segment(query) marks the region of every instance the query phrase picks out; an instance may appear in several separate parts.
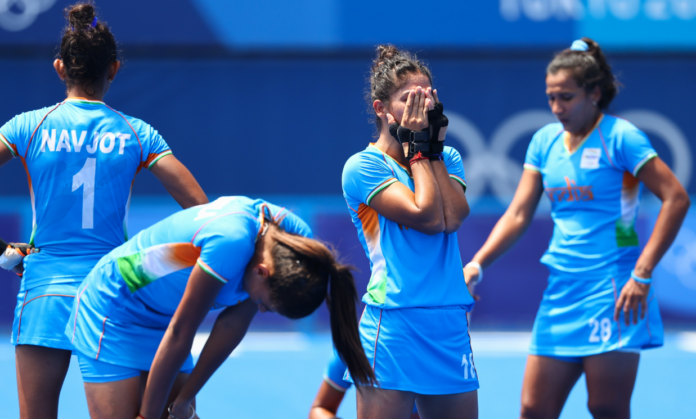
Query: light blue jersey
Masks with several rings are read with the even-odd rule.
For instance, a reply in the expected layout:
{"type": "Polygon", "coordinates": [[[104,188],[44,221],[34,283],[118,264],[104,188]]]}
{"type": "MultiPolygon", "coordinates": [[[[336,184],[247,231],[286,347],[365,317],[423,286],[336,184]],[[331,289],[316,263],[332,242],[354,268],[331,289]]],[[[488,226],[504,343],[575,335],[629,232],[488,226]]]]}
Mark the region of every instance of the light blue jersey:
{"type": "Polygon", "coordinates": [[[160,158],[172,152],[156,130],[142,121],[119,113],[102,102],[72,98],[51,107],[18,115],[0,128],[0,139],[23,164],[27,172],[34,216],[31,242],[42,251],[25,258],[24,289],[50,284],[81,282],[102,256],[127,240],[126,221],[131,188],[135,176],[142,167],[151,168],[160,158]]]}
{"type": "Polygon", "coordinates": [[[635,226],[642,186],[637,177],[642,167],[657,154],[644,134],[629,122],[612,116],[604,115],[576,150],[570,154],[565,144],[566,137],[561,124],[550,124],[537,132],[530,143],[524,169],[541,172],[545,192],[551,202],[554,231],[549,247],[540,261],[552,271],[534,325],[530,350],[532,354],[549,356],[582,357],[611,351],[627,349],[639,350],[662,346],[663,330],[654,290],[650,289],[646,316],[635,325],[625,326],[623,312],[618,322],[613,319],[615,303],[629,278],[640,252],[635,226]]]}
{"type": "Polygon", "coordinates": [[[548,249],[540,261],[554,271],[574,273],[602,271],[614,265],[633,265],[639,256],[639,242],[634,226],[638,211],[642,185],[636,177],[644,164],[657,155],[646,136],[629,122],[612,116],[604,115],[583,142],[573,153],[569,153],[565,144],[566,135],[560,123],[547,125],[535,134],[529,146],[525,162],[525,169],[539,171],[542,176],[545,192],[551,202],[552,209],[551,213],[555,226],[553,235],[548,249]]]}
{"type": "Polygon", "coordinates": [[[280,220],[280,227],[290,233],[311,236],[311,231],[304,221],[284,209],[263,201],[239,196],[221,198],[211,203],[183,210],[140,232],[126,243],[107,254],[89,274],[79,289],[66,330],[76,350],[83,355],[105,362],[141,370],[148,370],[166,329],[182,298],[192,270],[195,265],[225,284],[218,295],[213,308],[235,305],[249,298],[243,287],[243,274],[255,251],[256,238],[269,220],[280,220]]]}
{"type": "MultiPolygon", "coordinates": [[[[467,289],[463,275],[460,253],[456,233],[429,235],[410,229],[386,218],[370,207],[370,202],[380,191],[398,181],[413,191],[415,186],[409,169],[401,165],[371,143],[365,150],[351,157],[346,163],[343,173],[343,192],[353,221],[358,231],[358,236],[370,261],[371,277],[363,302],[370,305],[386,309],[397,308],[463,305],[470,309],[474,302],[467,289]]],[[[450,147],[445,147],[444,152],[445,163],[451,179],[466,188],[464,170],[459,152],[450,147]]]]}

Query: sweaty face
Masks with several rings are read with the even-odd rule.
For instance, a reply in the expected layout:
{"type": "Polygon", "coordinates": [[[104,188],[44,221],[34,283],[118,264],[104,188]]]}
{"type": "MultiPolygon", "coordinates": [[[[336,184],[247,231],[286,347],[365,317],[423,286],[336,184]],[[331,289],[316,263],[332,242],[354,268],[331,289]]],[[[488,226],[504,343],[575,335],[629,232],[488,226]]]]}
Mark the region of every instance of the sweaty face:
{"type": "Polygon", "coordinates": [[[409,77],[408,78],[403,86],[391,95],[388,110],[390,112],[397,122],[401,123],[409,92],[419,87],[420,87],[424,90],[431,87],[431,84],[427,76],[420,74],[414,74],[409,77]]]}
{"type": "Polygon", "coordinates": [[[571,133],[575,133],[583,130],[588,124],[592,123],[598,111],[593,101],[599,101],[599,96],[598,92],[587,93],[583,87],[579,87],[569,70],[561,70],[554,74],[547,74],[546,79],[546,92],[551,110],[556,117],[562,124],[565,130],[571,133]]]}

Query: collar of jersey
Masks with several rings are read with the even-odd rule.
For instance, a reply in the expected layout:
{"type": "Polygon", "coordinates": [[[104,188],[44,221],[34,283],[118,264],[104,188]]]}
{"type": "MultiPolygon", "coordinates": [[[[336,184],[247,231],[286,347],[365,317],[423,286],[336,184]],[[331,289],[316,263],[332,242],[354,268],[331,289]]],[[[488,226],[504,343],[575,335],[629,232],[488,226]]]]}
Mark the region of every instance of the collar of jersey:
{"type": "Polygon", "coordinates": [[[377,148],[376,143],[371,143],[368,145],[373,147],[377,150],[384,156],[385,156],[391,160],[403,169],[408,173],[411,178],[411,174],[410,170],[394,159],[385,152],[378,147],[377,148]]]}
{"type": "Polygon", "coordinates": [[[100,106],[101,105],[105,105],[104,101],[100,101],[92,100],[80,97],[71,97],[73,98],[68,98],[64,101],[67,103],[76,103],[94,105],[100,106]]]}
{"type": "Polygon", "coordinates": [[[580,149],[602,122],[604,117],[603,112],[591,130],[583,139],[573,152],[570,152],[569,147],[568,149],[567,141],[569,134],[568,132],[564,131],[563,142],[563,146],[566,152],[570,155],[572,155],[580,149]]]}

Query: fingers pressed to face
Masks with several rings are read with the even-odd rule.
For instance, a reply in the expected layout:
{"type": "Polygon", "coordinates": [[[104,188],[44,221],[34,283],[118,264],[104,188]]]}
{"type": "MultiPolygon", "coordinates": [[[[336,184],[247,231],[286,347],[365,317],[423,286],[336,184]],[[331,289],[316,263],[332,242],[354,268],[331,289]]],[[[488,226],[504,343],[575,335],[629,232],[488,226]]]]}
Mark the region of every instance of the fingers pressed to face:
{"type": "Polygon", "coordinates": [[[415,97],[415,93],[412,89],[407,96],[407,100],[402,118],[401,124],[403,125],[404,124],[404,120],[410,119],[413,112],[414,106],[415,97]]]}
{"type": "Polygon", "coordinates": [[[426,88],[426,106],[427,110],[433,110],[435,105],[436,101],[432,93],[433,93],[432,89],[428,88],[427,90],[426,88]]]}
{"type": "Polygon", "coordinates": [[[436,101],[434,102],[439,102],[438,95],[437,96],[437,91],[435,88],[432,92],[434,100],[436,101]]]}
{"type": "Polygon", "coordinates": [[[414,111],[412,114],[413,117],[417,117],[421,111],[422,101],[422,90],[419,86],[415,91],[414,103],[413,104],[414,111]]]}

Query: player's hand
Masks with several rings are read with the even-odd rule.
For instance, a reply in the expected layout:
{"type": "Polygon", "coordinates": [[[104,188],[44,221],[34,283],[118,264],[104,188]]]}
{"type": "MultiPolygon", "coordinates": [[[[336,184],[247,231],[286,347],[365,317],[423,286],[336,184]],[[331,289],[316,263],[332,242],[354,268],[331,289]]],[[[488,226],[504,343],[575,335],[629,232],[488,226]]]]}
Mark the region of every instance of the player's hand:
{"type": "Polygon", "coordinates": [[[629,279],[622,289],[615,306],[614,320],[618,322],[620,318],[621,311],[623,311],[626,326],[630,326],[631,312],[633,313],[633,324],[637,324],[640,311],[640,320],[644,319],[647,311],[647,300],[650,288],[650,284],[645,284],[639,283],[632,279],[629,279]]]}
{"type": "Polygon", "coordinates": [[[36,253],[40,250],[28,244],[22,243],[10,243],[0,254],[0,268],[15,271],[16,268],[21,265],[24,257],[30,254],[36,253]]]}
{"type": "MultiPolygon", "coordinates": [[[[431,107],[430,106],[430,110],[434,109],[436,103],[440,102],[438,97],[437,90],[432,90],[428,87],[428,93],[431,95],[429,96],[433,103],[431,107]]],[[[442,142],[446,141],[445,140],[447,129],[447,125],[441,127],[439,133],[438,137],[438,141],[442,142]]]]}
{"type": "Polygon", "coordinates": [[[480,300],[480,296],[476,295],[474,291],[476,286],[478,282],[479,274],[478,270],[474,267],[470,266],[464,268],[464,273],[465,281],[469,292],[476,302],[480,300]]]}
{"type": "Polygon", "coordinates": [[[192,407],[191,403],[185,402],[179,402],[175,401],[172,405],[169,413],[168,419],[200,419],[194,408],[192,411],[192,407]]]}
{"type": "Polygon", "coordinates": [[[410,91],[408,96],[401,123],[402,126],[413,131],[421,131],[428,128],[429,124],[427,116],[427,112],[430,106],[433,106],[431,99],[427,98],[425,90],[418,86],[416,89],[410,91]]]}

